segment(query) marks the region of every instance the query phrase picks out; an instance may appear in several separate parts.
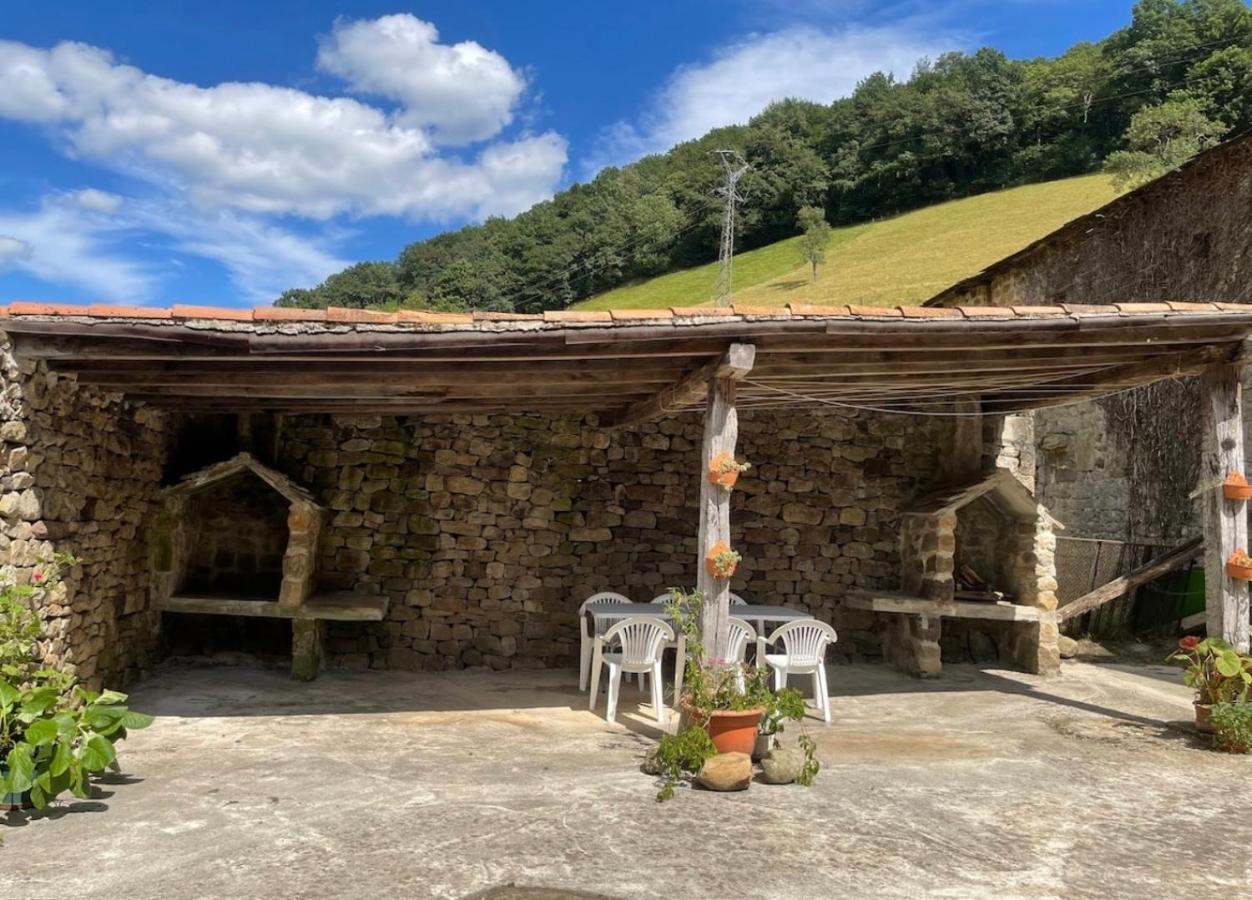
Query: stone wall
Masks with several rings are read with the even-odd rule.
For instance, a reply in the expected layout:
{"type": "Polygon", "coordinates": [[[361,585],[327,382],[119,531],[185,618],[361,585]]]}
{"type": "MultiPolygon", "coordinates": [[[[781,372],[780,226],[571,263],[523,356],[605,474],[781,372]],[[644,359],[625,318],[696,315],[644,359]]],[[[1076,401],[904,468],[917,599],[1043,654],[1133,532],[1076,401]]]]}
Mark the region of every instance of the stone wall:
{"type": "Polygon", "coordinates": [[[154,510],[168,442],[169,424],[161,413],[122,402],[120,397],[77,386],[72,379],[50,375],[42,365],[15,362],[7,338],[0,334],[0,362],[4,380],[0,427],[3,455],[0,461],[0,579],[29,584],[34,570],[45,566],[55,553],[71,553],[81,561],[58,586],[37,596],[38,609],[48,625],[43,649],[47,662],[69,668],[89,684],[124,685],[155,658],[159,644],[159,614],[149,609],[147,583],[149,569],[144,530],[154,510]]]}
{"type": "MultiPolygon", "coordinates": [[[[421,418],[295,418],[284,424],[277,467],[310,488],[330,511],[321,542],[317,576],[323,588],[389,595],[389,621],[371,626],[331,624],[327,648],[332,665],[416,669],[567,665],[577,652],[576,610],[586,595],[612,588],[643,602],[673,586],[694,584],[701,419],[690,415],[611,435],[581,421],[503,416],[421,418]]],[[[858,659],[880,656],[881,625],[872,614],[843,610],[839,601],[850,587],[899,587],[899,508],[904,500],[932,487],[950,420],[832,413],[743,413],[739,454],[754,464],[732,496],[733,543],[744,557],[731,588],[753,601],[804,607],[841,631],[835,652],[858,659]]]]}
{"type": "Polygon", "coordinates": [[[287,522],[287,501],[249,472],[220,482],[186,498],[185,518],[190,525],[184,587],[188,591],[209,591],[244,592],[269,599],[277,598],[282,577],[282,561],[288,543],[287,522]]]}

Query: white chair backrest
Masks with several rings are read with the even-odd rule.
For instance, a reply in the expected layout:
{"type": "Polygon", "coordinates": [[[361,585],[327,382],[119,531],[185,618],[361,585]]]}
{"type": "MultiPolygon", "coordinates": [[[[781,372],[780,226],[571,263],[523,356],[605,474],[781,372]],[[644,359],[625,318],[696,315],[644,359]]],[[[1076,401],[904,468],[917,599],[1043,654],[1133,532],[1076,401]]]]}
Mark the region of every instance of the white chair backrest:
{"type": "Polygon", "coordinates": [[[828,624],[815,619],[802,619],[789,622],[776,629],[767,641],[772,645],[782,640],[785,652],[794,666],[811,666],[824,662],[825,650],[828,643],[837,641],[836,631],[828,624]]]}
{"type": "Polygon", "coordinates": [[[579,609],[579,615],[583,616],[591,605],[605,604],[631,603],[629,598],[619,593],[610,591],[605,591],[594,594],[586,599],[581,605],[579,609]]]}
{"type": "Polygon", "coordinates": [[[658,660],[664,643],[675,640],[673,629],[669,624],[650,617],[631,617],[614,624],[605,634],[603,639],[606,645],[615,640],[620,641],[622,657],[623,668],[629,670],[634,667],[649,667],[658,660]]]}
{"type": "Polygon", "coordinates": [[[729,604],[732,606],[745,606],[749,605],[745,599],[732,592],[729,595],[729,604]]]}
{"type": "Polygon", "coordinates": [[[669,602],[672,596],[671,592],[668,591],[656,596],[649,602],[652,604],[663,604],[669,602]]]}
{"type": "Polygon", "coordinates": [[[728,621],[729,635],[727,650],[727,659],[737,661],[743,661],[747,645],[756,641],[757,637],[755,630],[748,622],[736,617],[730,617],[728,621]]]}

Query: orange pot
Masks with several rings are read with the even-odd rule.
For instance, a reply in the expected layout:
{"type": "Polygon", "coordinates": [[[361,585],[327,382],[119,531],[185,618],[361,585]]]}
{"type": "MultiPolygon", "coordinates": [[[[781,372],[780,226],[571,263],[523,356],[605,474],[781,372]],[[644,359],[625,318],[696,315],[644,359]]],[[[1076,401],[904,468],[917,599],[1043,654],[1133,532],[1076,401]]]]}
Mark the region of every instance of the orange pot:
{"type": "Polygon", "coordinates": [[[1226,499],[1238,501],[1245,501],[1252,500],[1252,484],[1242,484],[1226,482],[1223,486],[1223,492],[1226,499]]]}
{"type": "Polygon", "coordinates": [[[718,578],[728,578],[732,577],[737,567],[734,563],[727,566],[719,567],[715,560],[718,555],[729,551],[731,547],[725,542],[717,542],[710,549],[705,559],[705,567],[709,575],[718,578]]]}
{"type": "Polygon", "coordinates": [[[714,484],[728,489],[733,488],[737,481],[740,473],[736,470],[724,471],[726,472],[716,471],[711,469],[708,474],[708,480],[714,484]]]}
{"type": "Polygon", "coordinates": [[[1252,566],[1247,566],[1241,565],[1231,562],[1226,562],[1226,571],[1229,576],[1237,580],[1252,581],[1252,566]]]}
{"type": "Polygon", "coordinates": [[[760,708],[740,711],[721,710],[703,711],[692,710],[689,706],[688,711],[694,721],[706,730],[719,753],[740,752],[751,755],[755,746],[764,709],[760,708]]]}

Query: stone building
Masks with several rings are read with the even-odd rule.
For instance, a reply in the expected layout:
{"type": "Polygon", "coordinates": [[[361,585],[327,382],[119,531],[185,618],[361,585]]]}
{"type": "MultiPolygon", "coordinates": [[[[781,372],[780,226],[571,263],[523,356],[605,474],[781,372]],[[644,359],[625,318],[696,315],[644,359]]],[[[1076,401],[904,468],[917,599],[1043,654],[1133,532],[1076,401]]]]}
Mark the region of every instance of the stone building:
{"type": "Polygon", "coordinates": [[[708,590],[806,610],[839,629],[834,652],[846,660],[890,659],[908,670],[934,675],[938,645],[953,660],[980,653],[1044,673],[1057,669],[1050,516],[1005,487],[996,465],[1018,459],[997,440],[1004,430],[998,410],[1145,382],[1178,369],[1172,342],[1189,342],[1204,364],[1229,358],[1252,327],[1252,311],[1203,304],[1083,310],[744,309],[514,315],[71,307],[16,303],[4,309],[3,493],[0,497],[2,576],[24,582],[61,551],[80,560],[39,602],[49,627],[45,655],[91,681],[127,682],[179,642],[215,651],[268,634],[274,654],[292,653],[304,678],[318,667],[430,669],[570,666],[578,653],[577,606],[594,591],[613,589],[643,601],[669,587],[700,584],[709,502],[726,505],[720,525],[744,559],[735,575],[708,590]],[[712,446],[727,449],[754,465],[732,493],[714,498],[704,474],[712,446]],[[904,525],[936,491],[973,490],[979,505],[932,509],[939,529],[926,535],[904,525]],[[1003,599],[957,602],[961,565],[979,568],[1003,599]],[[1008,570],[978,562],[980,543],[1005,530],[1016,536],[1008,570]]]}

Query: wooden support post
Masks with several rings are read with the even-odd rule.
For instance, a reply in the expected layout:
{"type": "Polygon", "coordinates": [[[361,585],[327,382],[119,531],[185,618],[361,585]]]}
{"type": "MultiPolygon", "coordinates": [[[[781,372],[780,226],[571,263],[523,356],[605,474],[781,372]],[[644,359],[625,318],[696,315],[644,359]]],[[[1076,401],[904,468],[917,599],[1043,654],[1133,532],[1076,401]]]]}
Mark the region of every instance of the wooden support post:
{"type": "Polygon", "coordinates": [[[702,596],[701,633],[705,658],[723,659],[727,654],[729,606],[729,579],[715,577],[706,570],[705,559],[712,547],[720,542],[730,543],[730,491],[710,482],[707,473],[711,460],[720,453],[735,454],[738,434],[738,422],[736,406],[736,381],[751,371],[756,349],[750,345],[735,344],[728,350],[720,371],[727,375],[712,378],[708,383],[700,473],[700,513],[697,568],[697,589],[702,596]]]}
{"type": "Polygon", "coordinates": [[[1237,365],[1219,364],[1208,368],[1203,375],[1206,442],[1200,477],[1201,485],[1212,485],[1203,492],[1206,586],[1206,620],[1208,636],[1225,639],[1243,653],[1249,651],[1249,583],[1229,577],[1224,564],[1237,549],[1248,550],[1248,511],[1246,502],[1226,500],[1220,485],[1228,472],[1245,470],[1240,370],[1237,365]]]}

